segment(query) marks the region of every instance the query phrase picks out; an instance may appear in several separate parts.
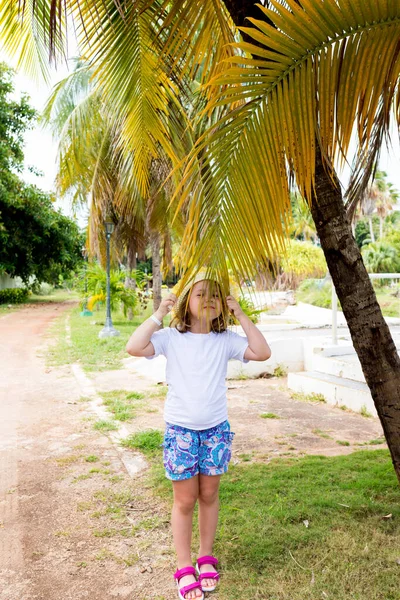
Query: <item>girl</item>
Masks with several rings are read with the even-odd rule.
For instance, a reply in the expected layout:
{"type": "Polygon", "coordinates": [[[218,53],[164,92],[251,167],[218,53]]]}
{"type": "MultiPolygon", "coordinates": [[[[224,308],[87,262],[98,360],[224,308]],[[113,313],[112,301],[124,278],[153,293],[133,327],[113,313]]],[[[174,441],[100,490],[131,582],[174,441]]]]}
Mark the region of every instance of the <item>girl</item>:
{"type": "Polygon", "coordinates": [[[166,427],[164,442],[164,463],[167,478],[172,481],[174,497],[171,522],[178,567],[175,576],[180,600],[204,599],[204,593],[215,590],[219,575],[215,567],[218,561],[212,554],[218,518],[218,493],[221,475],[227,471],[231,453],[232,434],[227,417],[227,405],[225,380],[228,360],[234,358],[246,363],[250,360],[263,361],[270,357],[271,351],[263,335],[242,311],[238,303],[232,296],[222,297],[219,285],[200,272],[176,299],[174,293],[163,299],[156,313],[139,326],[128,341],[126,349],[129,354],[151,359],[161,354],[167,357],[166,374],[168,389],[164,412],[166,427]],[[200,549],[195,571],[191,559],[191,543],[193,510],[197,501],[199,506],[200,549]],[[226,329],[229,311],[237,318],[247,337],[240,336],[226,329]],[[162,324],[162,319],[174,306],[175,316],[170,327],[157,331],[162,324]]]}

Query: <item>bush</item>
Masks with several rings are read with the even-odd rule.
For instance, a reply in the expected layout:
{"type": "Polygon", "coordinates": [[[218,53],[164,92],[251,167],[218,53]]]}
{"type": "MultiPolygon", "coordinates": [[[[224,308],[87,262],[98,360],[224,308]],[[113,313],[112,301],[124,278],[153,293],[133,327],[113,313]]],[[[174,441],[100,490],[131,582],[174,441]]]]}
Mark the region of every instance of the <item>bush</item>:
{"type": "Polygon", "coordinates": [[[15,304],[22,303],[26,302],[29,296],[29,290],[26,288],[7,288],[0,291],[0,304],[15,304]]]}
{"type": "Polygon", "coordinates": [[[297,240],[289,240],[286,247],[286,251],[280,258],[280,268],[282,272],[278,277],[280,286],[288,288],[296,288],[302,280],[307,278],[324,276],[327,271],[327,267],[324,255],[321,248],[309,242],[304,242],[297,240]]]}
{"type": "Polygon", "coordinates": [[[330,281],[309,279],[311,280],[306,280],[301,283],[296,292],[296,300],[324,308],[331,308],[332,290],[332,285],[330,281]]]}
{"type": "Polygon", "coordinates": [[[36,281],[33,285],[32,288],[32,292],[37,295],[42,296],[48,296],[54,293],[54,286],[44,282],[40,283],[36,281]]]}
{"type": "Polygon", "coordinates": [[[368,272],[377,273],[396,273],[400,271],[400,260],[398,256],[398,251],[394,245],[384,241],[378,241],[364,246],[361,253],[367,270],[368,272]]]}

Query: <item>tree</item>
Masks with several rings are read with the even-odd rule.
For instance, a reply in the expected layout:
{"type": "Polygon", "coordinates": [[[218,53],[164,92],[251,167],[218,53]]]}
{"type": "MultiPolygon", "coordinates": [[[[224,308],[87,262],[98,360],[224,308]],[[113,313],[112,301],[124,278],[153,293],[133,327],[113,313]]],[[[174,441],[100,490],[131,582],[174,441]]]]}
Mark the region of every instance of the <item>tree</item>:
{"type": "MultiPolygon", "coordinates": [[[[100,261],[104,262],[104,218],[111,215],[117,226],[111,240],[115,257],[126,260],[128,274],[136,268],[136,252],[143,252],[149,239],[153,256],[153,301],[155,310],[161,301],[161,271],[166,272],[171,269],[171,214],[168,210],[170,185],[159,188],[171,170],[170,162],[162,146],[152,147],[150,136],[153,125],[145,116],[138,131],[130,153],[122,153],[119,147],[124,124],[104,99],[102,87],[96,85],[96,79],[88,63],[77,61],[75,70],[67,77],[56,85],[47,103],[42,116],[42,122],[50,126],[59,143],[57,185],[59,195],[70,197],[73,203],[85,203],[90,196],[89,235],[89,245],[92,255],[96,254],[100,261]],[[141,180],[141,171],[138,167],[139,153],[152,156],[150,162],[146,162],[145,181],[141,180]],[[163,265],[160,259],[161,243],[163,247],[163,265]]],[[[139,97],[145,113],[150,90],[139,97]]],[[[126,287],[135,288],[135,282],[127,275],[126,287]]],[[[183,136],[182,123],[177,119],[181,131],[174,132],[179,138],[183,136]]],[[[168,110],[169,98],[165,97],[165,110],[168,110]]],[[[170,149],[172,153],[179,144],[171,144],[170,149]]],[[[154,80],[152,84],[157,85],[161,82],[154,80]]],[[[175,224],[181,226],[181,219],[175,224]]]]}
{"type": "MultiPolygon", "coordinates": [[[[209,248],[222,248],[237,271],[249,273],[276,244],[283,223],[287,222],[289,192],[287,175],[296,180],[301,193],[308,200],[321,244],[367,383],[372,393],[391,453],[397,475],[400,481],[400,360],[350,228],[338,180],[333,165],[338,154],[346,157],[355,122],[359,145],[353,186],[360,194],[364,181],[360,172],[371,173],[399,94],[399,77],[398,42],[400,31],[400,5],[382,5],[371,0],[355,7],[346,2],[310,0],[306,2],[275,1],[272,8],[260,7],[264,17],[249,20],[253,26],[240,29],[257,43],[237,43],[241,56],[231,59],[226,71],[214,79],[215,89],[208,106],[208,111],[225,106],[229,111],[199,141],[196,150],[204,152],[201,168],[210,167],[203,180],[203,199],[197,193],[196,222],[189,220],[182,261],[186,266],[211,260],[209,248]],[[379,70],[364,72],[363,65],[379,64],[379,70]],[[351,76],[356,62],[358,66],[357,76],[351,76]],[[211,217],[212,225],[205,225],[207,215],[211,217]],[[248,240],[245,252],[242,248],[244,239],[248,240]]],[[[229,5],[234,22],[241,26],[243,2],[231,1],[229,5]]],[[[196,154],[191,153],[185,179],[199,170],[196,154]]],[[[223,266],[222,253],[218,252],[214,266],[223,266]]]]}
{"type": "Polygon", "coordinates": [[[66,278],[80,265],[82,258],[81,251],[84,239],[74,221],[54,210],[52,201],[49,196],[34,186],[21,183],[18,187],[14,189],[14,193],[0,199],[0,270],[5,272],[12,277],[20,277],[27,286],[33,276],[37,282],[46,282],[52,284],[58,284],[60,275],[66,278]]]}
{"type": "MultiPolygon", "coordinates": [[[[146,39],[160,45],[166,68],[174,67],[174,79],[184,87],[192,73],[200,71],[205,86],[206,112],[214,122],[203,132],[190,155],[181,186],[181,206],[187,205],[189,218],[181,248],[181,265],[185,272],[183,284],[204,262],[226,275],[228,262],[238,279],[251,279],[255,271],[265,266],[282,241],[289,214],[289,182],[295,180],[301,194],[308,201],[322,247],[352,338],[381,420],[397,474],[400,480],[400,360],[352,234],[334,165],[337,160],[347,157],[354,127],[359,138],[350,199],[358,196],[369,180],[393,114],[398,122],[400,6],[397,2],[382,3],[370,0],[352,4],[346,0],[276,0],[258,8],[260,17],[249,19],[250,27],[244,27],[244,17],[254,11],[253,2],[238,0],[190,2],[172,0],[167,9],[162,1],[124,3],[87,1],[80,16],[75,3],[66,1],[66,6],[82,21],[82,44],[86,35],[89,58],[97,62],[98,74],[115,109],[123,117],[135,110],[134,77],[129,74],[135,53],[134,32],[136,11],[146,34],[156,29],[157,35],[146,39]],[[241,41],[234,23],[239,27],[246,41],[241,41]]],[[[57,20],[59,0],[35,0],[36,15],[40,15],[40,26],[53,32],[49,37],[53,51],[62,42],[62,28],[57,20]],[[51,4],[53,19],[44,19],[51,4]]],[[[8,44],[17,37],[5,19],[3,35],[8,44]]],[[[129,140],[133,128],[128,118],[122,139],[129,140]]]]}
{"type": "Polygon", "coordinates": [[[82,259],[81,250],[83,240],[77,226],[73,221],[54,210],[51,197],[35,186],[24,183],[17,174],[23,168],[23,134],[32,123],[36,113],[30,105],[26,96],[22,96],[19,102],[9,99],[13,91],[12,72],[5,64],[0,64],[0,270],[13,277],[21,277],[25,284],[34,276],[38,282],[58,283],[60,275],[68,276],[82,259]]]}

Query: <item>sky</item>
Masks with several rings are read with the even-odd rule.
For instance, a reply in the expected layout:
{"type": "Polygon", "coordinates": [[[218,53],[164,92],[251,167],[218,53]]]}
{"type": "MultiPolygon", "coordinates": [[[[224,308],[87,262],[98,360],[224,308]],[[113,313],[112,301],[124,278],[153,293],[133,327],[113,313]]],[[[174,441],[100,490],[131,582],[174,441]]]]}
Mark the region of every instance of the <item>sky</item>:
{"type": "MultiPolygon", "coordinates": [[[[29,131],[25,134],[25,167],[33,166],[43,172],[43,177],[37,177],[25,169],[24,177],[29,183],[33,183],[45,191],[54,191],[55,187],[57,144],[52,138],[51,132],[38,126],[29,131]]],[[[387,173],[387,178],[400,192],[400,152],[399,137],[394,128],[391,133],[393,148],[387,150],[385,143],[381,152],[379,168],[387,173]]],[[[15,78],[15,90],[17,98],[22,91],[28,93],[32,105],[40,112],[43,108],[52,88],[43,83],[38,84],[22,74],[18,72],[15,78]]],[[[51,74],[51,85],[54,85],[68,74],[68,65],[64,64],[51,74]]],[[[57,199],[56,205],[65,215],[72,216],[73,212],[68,200],[57,199]]],[[[87,220],[87,211],[82,210],[76,215],[79,226],[84,227],[87,220]]],[[[348,171],[338,175],[345,186],[349,175],[348,171]]],[[[0,60],[10,63],[0,49],[0,60]]]]}

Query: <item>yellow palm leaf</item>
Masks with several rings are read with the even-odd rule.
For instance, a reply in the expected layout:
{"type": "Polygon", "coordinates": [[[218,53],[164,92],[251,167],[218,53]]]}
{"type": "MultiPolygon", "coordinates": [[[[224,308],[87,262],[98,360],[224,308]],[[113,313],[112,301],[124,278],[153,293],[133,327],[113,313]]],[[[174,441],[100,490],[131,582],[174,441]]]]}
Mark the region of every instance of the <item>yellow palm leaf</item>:
{"type": "Polygon", "coordinates": [[[331,164],[347,155],[355,125],[358,136],[358,162],[369,154],[368,165],[372,165],[382,138],[377,131],[388,130],[392,106],[399,112],[399,72],[400,3],[378,3],[374,0],[355,2],[344,0],[302,0],[301,7],[296,1],[271,0],[272,8],[260,7],[266,17],[275,24],[275,28],[264,21],[251,19],[255,29],[242,29],[259,44],[239,43],[234,45],[242,54],[233,61],[226,59],[227,69],[210,83],[216,90],[207,108],[209,114],[223,106],[228,112],[201,137],[190,157],[182,182],[182,202],[189,202],[189,222],[181,252],[181,267],[189,271],[211,260],[212,249],[224,248],[218,259],[222,268],[226,253],[238,273],[249,273],[254,265],[272,256],[286,229],[289,203],[288,175],[292,175],[303,196],[310,198],[314,183],[315,139],[320,143],[326,160],[331,164]],[[201,153],[201,170],[197,160],[201,153]]]}

